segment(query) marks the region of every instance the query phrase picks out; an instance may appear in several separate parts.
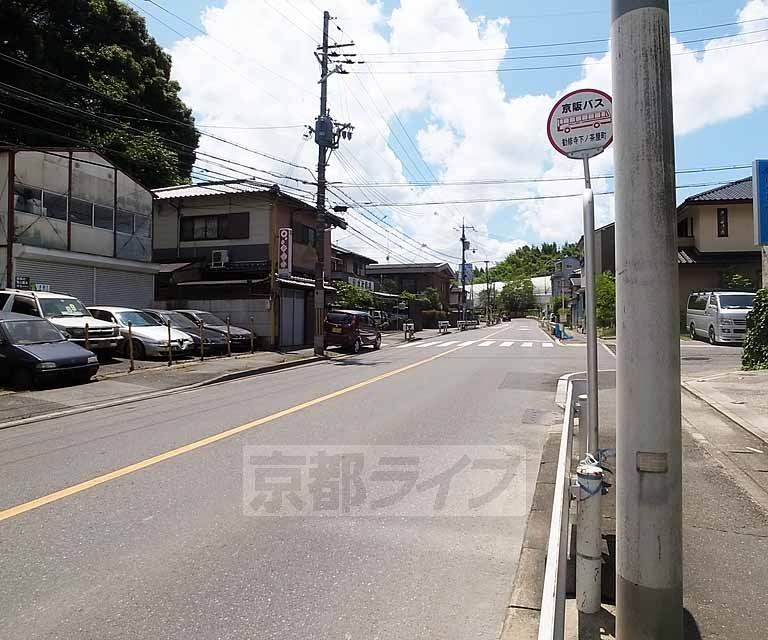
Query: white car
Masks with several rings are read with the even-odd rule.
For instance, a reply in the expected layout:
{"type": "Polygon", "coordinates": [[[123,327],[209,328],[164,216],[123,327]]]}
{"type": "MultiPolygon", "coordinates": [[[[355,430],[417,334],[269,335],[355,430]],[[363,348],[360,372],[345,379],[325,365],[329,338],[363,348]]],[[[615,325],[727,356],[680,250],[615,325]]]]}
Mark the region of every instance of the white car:
{"type": "Polygon", "coordinates": [[[750,292],[726,291],[713,291],[711,292],[695,292],[689,295],[686,316],[686,323],[691,338],[707,337],[710,343],[714,345],[720,343],[742,343],[746,334],[747,316],[753,307],[755,294],[750,292]]]}
{"type": "Polygon", "coordinates": [[[139,359],[156,356],[168,356],[169,347],[173,354],[182,355],[193,352],[193,340],[188,334],[173,328],[170,329],[170,346],[168,326],[160,323],[154,318],[145,312],[135,309],[119,307],[88,307],[93,316],[107,322],[115,322],[120,328],[121,333],[125,339],[124,354],[128,353],[129,322],[134,358],[139,359]]]}
{"type": "Polygon", "coordinates": [[[46,318],[68,337],[73,342],[92,351],[98,355],[111,354],[119,350],[123,342],[119,327],[115,323],[94,318],[78,298],[64,294],[12,289],[0,290],[0,311],[19,313],[32,316],[46,318]],[[88,329],[88,335],[86,340],[86,324],[88,329]]]}

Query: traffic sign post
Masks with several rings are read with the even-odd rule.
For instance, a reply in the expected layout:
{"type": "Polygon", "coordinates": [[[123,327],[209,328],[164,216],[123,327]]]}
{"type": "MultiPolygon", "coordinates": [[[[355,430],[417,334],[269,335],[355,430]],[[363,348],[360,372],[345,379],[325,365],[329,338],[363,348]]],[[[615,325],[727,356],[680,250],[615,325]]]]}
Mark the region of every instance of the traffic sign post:
{"type": "Polygon", "coordinates": [[[591,185],[589,159],[602,153],[613,141],[613,112],[612,99],[607,93],[594,89],[581,89],[567,94],[559,99],[550,113],[548,121],[548,137],[553,147],[561,154],[572,159],[583,160],[585,187],[583,202],[584,246],[584,263],[582,274],[585,289],[587,346],[587,365],[589,444],[591,454],[598,455],[598,389],[597,334],[595,297],[594,232],[594,197],[591,185]]]}
{"type": "Polygon", "coordinates": [[[761,247],[762,261],[762,287],[768,287],[768,160],[755,160],[753,164],[753,199],[755,234],[755,243],[761,247]]]}

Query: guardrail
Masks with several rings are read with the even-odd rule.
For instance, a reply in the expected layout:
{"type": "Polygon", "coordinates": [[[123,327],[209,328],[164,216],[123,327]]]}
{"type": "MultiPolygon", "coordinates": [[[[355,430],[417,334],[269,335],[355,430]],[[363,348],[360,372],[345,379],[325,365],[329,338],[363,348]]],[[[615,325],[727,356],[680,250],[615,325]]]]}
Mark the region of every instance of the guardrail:
{"type": "Polygon", "coordinates": [[[562,427],[548,545],[547,549],[544,582],[540,613],[538,640],[563,640],[565,625],[565,599],[570,502],[571,498],[571,475],[574,423],[577,412],[577,399],[586,389],[586,381],[582,379],[572,380],[568,383],[562,427]]]}
{"type": "Polygon", "coordinates": [[[404,337],[405,341],[409,341],[414,338],[415,328],[415,323],[411,322],[407,322],[403,324],[404,337]]]}
{"type": "Polygon", "coordinates": [[[450,322],[446,320],[441,320],[443,321],[438,321],[438,328],[439,334],[447,334],[449,331],[450,326],[450,322]]]}

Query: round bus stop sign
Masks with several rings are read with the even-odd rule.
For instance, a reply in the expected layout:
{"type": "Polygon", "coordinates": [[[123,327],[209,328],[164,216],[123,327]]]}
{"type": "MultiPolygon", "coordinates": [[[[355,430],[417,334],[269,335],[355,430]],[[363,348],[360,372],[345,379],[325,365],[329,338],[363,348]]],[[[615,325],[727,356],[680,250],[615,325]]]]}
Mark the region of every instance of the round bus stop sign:
{"type": "Polygon", "coordinates": [[[577,159],[591,158],[603,152],[613,141],[612,100],[608,94],[596,89],[582,89],[567,94],[557,102],[550,113],[548,123],[548,136],[551,143],[558,152],[570,158],[577,159]]]}

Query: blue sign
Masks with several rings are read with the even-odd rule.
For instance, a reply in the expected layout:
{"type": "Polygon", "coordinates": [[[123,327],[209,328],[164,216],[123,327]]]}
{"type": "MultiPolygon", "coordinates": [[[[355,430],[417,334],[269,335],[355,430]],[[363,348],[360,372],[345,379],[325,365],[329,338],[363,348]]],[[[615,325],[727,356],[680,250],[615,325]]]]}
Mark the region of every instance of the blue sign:
{"type": "Polygon", "coordinates": [[[753,164],[753,199],[755,234],[755,239],[757,244],[763,246],[768,246],[768,160],[755,160],[753,164]]]}

